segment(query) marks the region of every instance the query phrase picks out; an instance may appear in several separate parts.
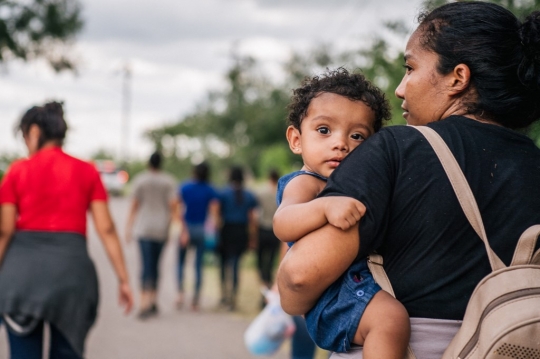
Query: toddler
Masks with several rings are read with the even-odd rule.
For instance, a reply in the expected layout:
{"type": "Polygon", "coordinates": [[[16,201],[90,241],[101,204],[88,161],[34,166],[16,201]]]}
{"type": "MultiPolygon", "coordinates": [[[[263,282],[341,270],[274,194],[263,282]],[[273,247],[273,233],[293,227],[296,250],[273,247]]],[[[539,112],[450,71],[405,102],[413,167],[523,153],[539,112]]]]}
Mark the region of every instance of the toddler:
{"type": "MultiPolygon", "coordinates": [[[[273,227],[277,238],[290,244],[326,224],[346,230],[355,225],[366,211],[363,204],[350,197],[332,197],[316,198],[324,187],[329,176],[340,163],[350,152],[382,127],[382,122],[390,117],[389,106],[383,93],[360,74],[351,73],[341,68],[320,76],[305,80],[300,88],[295,90],[289,109],[289,125],[286,134],[292,152],[302,156],[303,166],[301,170],[284,176],[279,180],[277,196],[279,207],[274,217],[273,227]]],[[[364,345],[364,358],[402,359],[405,355],[410,335],[409,317],[401,303],[379,287],[368,270],[366,257],[355,261],[343,276],[326,290],[316,304],[305,316],[309,333],[319,347],[336,352],[349,351],[351,343],[364,345]]]]}

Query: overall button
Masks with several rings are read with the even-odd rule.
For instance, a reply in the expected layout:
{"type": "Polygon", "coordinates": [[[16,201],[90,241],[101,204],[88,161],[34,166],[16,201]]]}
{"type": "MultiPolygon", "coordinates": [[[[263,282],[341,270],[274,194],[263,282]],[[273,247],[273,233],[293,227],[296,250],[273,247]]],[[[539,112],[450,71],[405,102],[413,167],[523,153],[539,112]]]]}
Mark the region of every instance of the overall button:
{"type": "Polygon", "coordinates": [[[360,297],[364,296],[364,291],[360,290],[359,289],[356,293],[357,296],[360,297]]]}

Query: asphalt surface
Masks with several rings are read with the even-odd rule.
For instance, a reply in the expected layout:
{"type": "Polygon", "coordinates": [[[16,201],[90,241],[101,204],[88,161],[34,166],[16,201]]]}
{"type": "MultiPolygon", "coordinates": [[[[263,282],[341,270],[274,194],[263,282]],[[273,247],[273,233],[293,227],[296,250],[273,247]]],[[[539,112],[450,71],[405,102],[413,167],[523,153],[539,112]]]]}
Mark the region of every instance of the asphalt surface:
{"type": "MultiPolygon", "coordinates": [[[[91,225],[89,225],[89,250],[97,268],[100,285],[100,304],[97,322],[91,331],[86,343],[86,358],[94,359],[99,358],[139,359],[156,358],[234,359],[255,358],[244,346],[243,335],[250,322],[258,312],[260,298],[257,277],[250,263],[253,259],[250,255],[244,257],[237,311],[229,312],[218,307],[219,294],[218,275],[216,266],[212,264],[212,257],[208,258],[209,265],[205,267],[205,273],[202,293],[201,308],[200,312],[192,312],[187,304],[181,311],[173,306],[176,295],[175,274],[176,244],[170,240],[164,250],[161,266],[161,276],[159,299],[159,316],[142,321],[137,318],[137,308],[126,317],[117,305],[116,278],[102,246],[91,225]]],[[[138,292],[139,255],[136,241],[127,245],[123,243],[133,291],[138,292]]],[[[111,211],[119,232],[123,232],[128,206],[128,200],[124,198],[112,198],[110,203],[111,211]]],[[[8,359],[8,352],[5,329],[0,325],[0,359],[8,359]]],[[[192,263],[188,262],[186,276],[187,303],[189,304],[189,296],[193,281],[192,263]]],[[[285,343],[280,350],[272,358],[283,359],[288,358],[289,343],[285,343]]],[[[192,261],[192,253],[188,253],[188,261],[192,261]]]]}

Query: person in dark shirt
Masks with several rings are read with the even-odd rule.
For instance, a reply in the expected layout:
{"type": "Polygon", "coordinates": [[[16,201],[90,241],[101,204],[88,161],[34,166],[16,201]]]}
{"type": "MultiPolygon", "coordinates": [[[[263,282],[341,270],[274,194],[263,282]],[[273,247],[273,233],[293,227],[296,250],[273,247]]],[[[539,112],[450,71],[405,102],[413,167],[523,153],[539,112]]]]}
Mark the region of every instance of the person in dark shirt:
{"type": "MultiPolygon", "coordinates": [[[[384,129],[372,136],[348,156],[332,174],[320,196],[347,196],[357,199],[366,206],[366,213],[357,226],[345,232],[328,225],[300,239],[285,256],[278,273],[278,281],[283,308],[291,314],[304,314],[311,308],[325,289],[337,279],[355,260],[375,250],[385,257],[384,266],[398,298],[410,314],[412,327],[411,344],[418,358],[440,357],[460,325],[468,300],[479,281],[491,271],[484,245],[467,221],[441,164],[425,138],[413,128],[398,126],[384,129]]],[[[405,75],[395,94],[403,101],[404,116],[409,125],[427,125],[436,131],[448,145],[464,173],[477,200],[491,246],[505,264],[509,264],[520,234],[533,224],[540,223],[540,151],[530,139],[513,130],[527,127],[540,118],[540,42],[540,12],[534,12],[521,22],[509,11],[497,5],[483,2],[457,2],[444,5],[420,16],[420,24],[409,40],[405,53],[405,75]]],[[[359,348],[335,357],[359,358],[359,348]]]]}
{"type": "Polygon", "coordinates": [[[228,307],[231,311],[236,309],[236,302],[239,283],[239,266],[242,255],[248,248],[254,248],[256,243],[256,232],[257,226],[255,210],[258,205],[255,195],[250,191],[244,188],[244,172],[242,168],[238,166],[234,166],[230,168],[229,179],[229,185],[222,189],[219,194],[219,198],[221,219],[221,226],[217,250],[220,258],[222,295],[220,304],[228,307]]]}

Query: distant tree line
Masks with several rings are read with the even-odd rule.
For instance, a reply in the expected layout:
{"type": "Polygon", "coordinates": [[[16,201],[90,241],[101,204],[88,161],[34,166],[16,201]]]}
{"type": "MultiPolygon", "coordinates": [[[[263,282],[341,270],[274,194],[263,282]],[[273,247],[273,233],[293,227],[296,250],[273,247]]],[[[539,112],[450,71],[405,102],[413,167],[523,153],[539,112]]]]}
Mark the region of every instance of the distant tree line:
{"type": "MultiPolygon", "coordinates": [[[[392,49],[387,38],[374,38],[370,46],[353,51],[335,52],[330,45],[319,45],[307,54],[295,53],[283,66],[285,80],[281,83],[274,83],[269,75],[264,73],[257,61],[250,57],[233,56],[233,64],[226,74],[227,87],[223,90],[209,92],[206,97],[192,113],[182,117],[174,124],[156,128],[147,132],[146,136],[166,155],[169,169],[181,177],[186,175],[186,168],[190,168],[191,161],[198,161],[203,158],[218,167],[218,173],[223,173],[223,168],[233,163],[243,164],[257,176],[263,176],[270,167],[278,167],[283,173],[300,166],[300,159],[290,153],[285,138],[286,120],[286,107],[293,88],[297,87],[304,77],[342,66],[352,71],[359,69],[385,92],[392,105],[393,113],[392,125],[405,123],[401,116],[401,101],[395,97],[394,92],[403,76],[403,52],[392,49]]],[[[540,0],[495,0],[491,2],[504,6],[520,17],[540,7],[540,0]]],[[[385,23],[392,34],[405,37],[408,31],[401,22],[385,23]]],[[[535,125],[527,132],[540,145],[540,125],[535,125]]],[[[437,0],[423,2],[426,9],[441,5],[450,1],[437,0]]]]}

